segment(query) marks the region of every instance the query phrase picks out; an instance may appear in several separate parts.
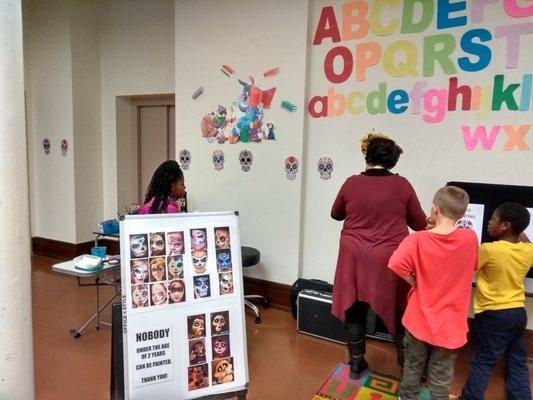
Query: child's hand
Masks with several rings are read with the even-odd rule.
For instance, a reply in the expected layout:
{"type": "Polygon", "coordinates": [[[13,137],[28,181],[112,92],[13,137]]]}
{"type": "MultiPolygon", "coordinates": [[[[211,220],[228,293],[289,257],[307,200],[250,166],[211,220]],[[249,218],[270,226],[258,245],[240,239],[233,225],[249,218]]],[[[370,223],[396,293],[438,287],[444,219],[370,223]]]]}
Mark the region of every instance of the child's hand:
{"type": "Polygon", "coordinates": [[[402,278],[414,288],[416,288],[416,280],[414,275],[412,274],[408,274],[410,275],[405,275],[400,277],[402,278]]]}

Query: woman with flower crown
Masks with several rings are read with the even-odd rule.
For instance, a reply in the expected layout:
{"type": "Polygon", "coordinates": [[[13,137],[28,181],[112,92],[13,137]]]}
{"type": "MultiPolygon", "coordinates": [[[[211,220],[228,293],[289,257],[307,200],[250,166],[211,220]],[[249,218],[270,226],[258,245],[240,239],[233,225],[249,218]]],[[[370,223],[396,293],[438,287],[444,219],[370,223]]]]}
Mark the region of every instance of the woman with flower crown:
{"type": "Polygon", "coordinates": [[[423,230],[427,225],[427,220],[414,190],[407,179],[390,171],[396,164],[403,151],[393,140],[380,133],[373,132],[364,136],[361,142],[361,150],[365,157],[366,170],[348,178],[342,186],[331,209],[331,218],[344,222],[341,234],[337,264],[334,283],[332,313],[345,323],[348,350],[350,355],[350,376],[355,379],[369,367],[365,359],[365,337],[367,313],[370,307],[383,321],[395,340],[397,346],[399,367],[403,369],[403,354],[401,317],[406,305],[408,285],[387,268],[388,260],[403,238],[408,235],[408,227],[414,230],[423,230]]]}

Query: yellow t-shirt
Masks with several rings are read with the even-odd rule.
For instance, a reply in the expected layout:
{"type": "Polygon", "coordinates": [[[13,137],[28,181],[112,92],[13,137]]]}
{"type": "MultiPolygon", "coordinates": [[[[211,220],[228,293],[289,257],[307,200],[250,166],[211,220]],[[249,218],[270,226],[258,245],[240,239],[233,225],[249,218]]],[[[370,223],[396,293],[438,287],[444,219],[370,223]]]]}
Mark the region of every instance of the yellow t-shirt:
{"type": "Polygon", "coordinates": [[[503,240],[490,243],[485,243],[480,246],[479,250],[478,267],[476,284],[477,288],[474,303],[474,312],[477,313],[488,310],[496,310],[525,307],[524,279],[533,263],[533,243],[513,243],[503,240]]]}

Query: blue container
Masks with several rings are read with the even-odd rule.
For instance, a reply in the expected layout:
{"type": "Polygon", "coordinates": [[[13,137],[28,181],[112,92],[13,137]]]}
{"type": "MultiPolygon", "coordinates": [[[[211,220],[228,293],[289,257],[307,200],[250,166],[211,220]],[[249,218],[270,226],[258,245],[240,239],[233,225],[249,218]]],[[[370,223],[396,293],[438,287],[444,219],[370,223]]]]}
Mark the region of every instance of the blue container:
{"type": "Polygon", "coordinates": [[[96,246],[91,248],[91,253],[94,257],[95,256],[102,258],[102,259],[105,258],[106,254],[106,246],[96,246]]]}
{"type": "Polygon", "coordinates": [[[118,234],[119,232],[119,222],[116,220],[108,220],[101,223],[102,227],[103,233],[108,235],[113,234],[118,234]]]}

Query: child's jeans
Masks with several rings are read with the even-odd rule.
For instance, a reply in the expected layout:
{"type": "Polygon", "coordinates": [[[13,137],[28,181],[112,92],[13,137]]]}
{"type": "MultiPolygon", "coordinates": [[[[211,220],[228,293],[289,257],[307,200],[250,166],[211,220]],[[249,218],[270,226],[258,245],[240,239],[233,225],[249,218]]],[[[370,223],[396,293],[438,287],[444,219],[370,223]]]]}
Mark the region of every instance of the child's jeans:
{"type": "Polygon", "coordinates": [[[470,376],[462,390],[461,398],[471,400],[482,400],[486,391],[491,373],[495,364],[501,357],[505,357],[506,365],[506,374],[505,378],[507,395],[507,400],[531,400],[531,394],[529,384],[529,376],[527,362],[527,353],[523,341],[523,336],[527,322],[526,308],[513,308],[502,310],[489,310],[476,314],[473,324],[474,332],[477,342],[476,350],[471,360],[470,376]]]}
{"type": "Polygon", "coordinates": [[[405,360],[403,378],[400,387],[400,395],[402,400],[416,400],[420,390],[420,382],[427,361],[428,365],[428,373],[430,397],[433,400],[449,400],[450,387],[453,380],[454,368],[454,361],[457,355],[457,351],[431,345],[416,338],[406,329],[404,342],[405,348],[405,360]]]}

